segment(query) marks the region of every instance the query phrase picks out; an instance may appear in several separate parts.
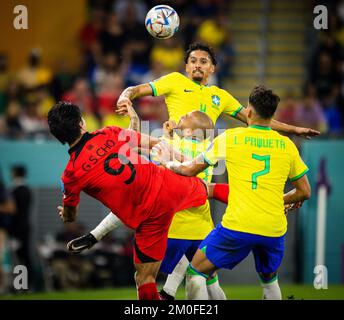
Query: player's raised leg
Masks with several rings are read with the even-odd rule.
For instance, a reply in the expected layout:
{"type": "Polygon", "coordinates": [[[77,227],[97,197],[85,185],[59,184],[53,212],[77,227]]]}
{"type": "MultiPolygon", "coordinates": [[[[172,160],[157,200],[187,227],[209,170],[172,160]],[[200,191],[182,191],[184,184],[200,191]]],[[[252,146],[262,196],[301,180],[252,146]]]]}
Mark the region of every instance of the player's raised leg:
{"type": "Polygon", "coordinates": [[[119,218],[114,214],[111,211],[91,232],[78,238],[72,240],[67,244],[67,248],[69,252],[79,253],[94,246],[97,242],[101,240],[104,236],[122,224],[119,218]]]}

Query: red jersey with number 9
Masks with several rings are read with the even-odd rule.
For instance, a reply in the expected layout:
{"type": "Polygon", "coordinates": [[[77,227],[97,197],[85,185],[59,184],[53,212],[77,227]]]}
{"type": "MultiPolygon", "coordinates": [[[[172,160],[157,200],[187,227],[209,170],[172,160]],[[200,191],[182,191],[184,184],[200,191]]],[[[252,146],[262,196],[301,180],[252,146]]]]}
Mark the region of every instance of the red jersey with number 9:
{"type": "Polygon", "coordinates": [[[140,143],[141,135],[137,132],[116,127],[108,127],[91,133],[85,133],[77,144],[69,149],[70,159],[62,176],[63,198],[64,205],[74,207],[79,204],[81,190],[100,201],[120,218],[124,224],[131,228],[135,229],[140,223],[148,218],[153,208],[157,196],[161,188],[165,173],[167,169],[155,165],[139,155],[133,148],[138,147],[140,143]]]}

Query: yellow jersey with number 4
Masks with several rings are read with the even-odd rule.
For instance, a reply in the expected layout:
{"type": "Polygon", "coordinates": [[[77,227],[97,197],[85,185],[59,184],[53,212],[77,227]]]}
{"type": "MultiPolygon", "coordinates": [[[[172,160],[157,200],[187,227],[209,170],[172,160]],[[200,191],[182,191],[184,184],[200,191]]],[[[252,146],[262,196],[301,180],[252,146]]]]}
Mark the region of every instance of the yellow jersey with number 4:
{"type": "MultiPolygon", "coordinates": [[[[205,204],[201,206],[188,209],[178,212],[175,214],[169,229],[168,238],[191,240],[203,240],[214,227],[211,215],[209,200],[207,200],[205,204]]],[[[201,153],[205,151],[209,143],[207,140],[199,141],[188,138],[184,138],[180,139],[176,134],[170,142],[174,147],[176,149],[180,150],[182,154],[189,158],[194,158],[201,153]]],[[[197,176],[207,182],[211,182],[213,170],[212,166],[207,168],[197,176]]]]}
{"type": "Polygon", "coordinates": [[[156,96],[164,95],[170,119],[178,123],[181,117],[192,111],[198,110],[207,114],[215,124],[220,114],[223,113],[234,117],[242,108],[241,104],[232,96],[226,91],[221,89],[216,86],[204,86],[195,82],[178,72],[173,72],[162,77],[154,81],[149,83],[153,91],[153,95],[156,96]]]}
{"type": "Polygon", "coordinates": [[[287,221],[284,212],[284,203],[283,199],[285,184],[288,178],[292,181],[300,178],[309,170],[303,162],[295,145],[291,140],[268,127],[256,126],[251,126],[246,128],[229,129],[214,139],[213,143],[204,154],[204,158],[210,165],[214,165],[218,160],[225,160],[228,173],[229,189],[230,190],[227,209],[222,219],[222,225],[228,229],[270,237],[279,237],[287,231],[287,221]]]}

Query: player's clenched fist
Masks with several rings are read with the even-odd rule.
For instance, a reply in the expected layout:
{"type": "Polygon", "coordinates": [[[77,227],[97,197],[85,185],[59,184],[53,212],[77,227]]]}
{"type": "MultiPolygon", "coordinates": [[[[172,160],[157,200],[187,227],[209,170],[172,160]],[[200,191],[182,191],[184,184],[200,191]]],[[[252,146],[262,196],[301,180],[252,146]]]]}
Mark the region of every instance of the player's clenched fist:
{"type": "Polygon", "coordinates": [[[163,127],[164,136],[167,137],[172,138],[173,136],[173,130],[178,128],[176,122],[171,120],[167,120],[169,121],[164,122],[163,127]]]}
{"type": "Polygon", "coordinates": [[[116,112],[121,115],[126,115],[128,114],[128,110],[132,107],[132,103],[130,99],[126,97],[120,97],[117,103],[117,108],[116,112]]]}

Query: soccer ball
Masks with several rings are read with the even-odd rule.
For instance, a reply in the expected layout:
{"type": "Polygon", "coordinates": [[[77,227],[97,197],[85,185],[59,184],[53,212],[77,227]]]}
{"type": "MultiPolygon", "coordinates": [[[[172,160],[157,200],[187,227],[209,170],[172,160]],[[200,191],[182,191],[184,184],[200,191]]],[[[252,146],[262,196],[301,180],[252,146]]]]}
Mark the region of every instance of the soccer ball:
{"type": "Polygon", "coordinates": [[[157,5],[150,10],[147,14],[145,20],[145,25],[148,32],[154,37],[160,39],[166,39],[171,37],[177,32],[179,25],[179,17],[177,13],[174,9],[169,6],[165,5],[157,5]]]}

